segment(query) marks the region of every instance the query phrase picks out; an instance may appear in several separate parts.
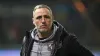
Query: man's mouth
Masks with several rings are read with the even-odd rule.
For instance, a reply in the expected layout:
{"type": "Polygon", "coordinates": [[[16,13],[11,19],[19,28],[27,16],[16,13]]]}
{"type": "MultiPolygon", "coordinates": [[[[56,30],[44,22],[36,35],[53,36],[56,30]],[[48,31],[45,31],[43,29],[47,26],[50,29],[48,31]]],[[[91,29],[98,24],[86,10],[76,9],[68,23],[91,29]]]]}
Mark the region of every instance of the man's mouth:
{"type": "Polygon", "coordinates": [[[47,26],[45,25],[43,25],[39,27],[43,28],[47,28],[47,26]]]}

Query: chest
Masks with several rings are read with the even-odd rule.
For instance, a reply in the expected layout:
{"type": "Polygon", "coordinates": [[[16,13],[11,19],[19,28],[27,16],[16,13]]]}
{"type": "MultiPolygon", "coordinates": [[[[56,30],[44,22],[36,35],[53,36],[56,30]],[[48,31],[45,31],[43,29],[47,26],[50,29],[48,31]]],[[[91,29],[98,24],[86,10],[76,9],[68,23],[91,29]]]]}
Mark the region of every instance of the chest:
{"type": "Polygon", "coordinates": [[[40,43],[34,42],[34,43],[32,47],[31,54],[30,52],[31,56],[50,56],[51,54],[52,49],[53,45],[51,44],[54,42],[51,41],[49,42],[44,43],[40,43]]]}

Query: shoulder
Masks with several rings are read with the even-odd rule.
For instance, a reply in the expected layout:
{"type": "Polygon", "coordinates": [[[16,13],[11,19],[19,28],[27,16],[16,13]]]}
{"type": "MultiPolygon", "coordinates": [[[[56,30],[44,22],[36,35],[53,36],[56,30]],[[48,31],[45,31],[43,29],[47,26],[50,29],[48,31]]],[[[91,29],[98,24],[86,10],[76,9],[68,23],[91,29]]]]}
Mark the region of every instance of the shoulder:
{"type": "Polygon", "coordinates": [[[76,40],[77,38],[75,34],[68,32],[64,27],[62,31],[61,38],[62,38],[68,41],[68,40],[72,41],[70,40],[76,40]]]}
{"type": "Polygon", "coordinates": [[[77,42],[77,38],[75,34],[69,33],[68,32],[66,36],[66,33],[64,37],[63,35],[64,39],[63,40],[64,42],[69,44],[73,42],[77,42]]]}
{"type": "Polygon", "coordinates": [[[68,35],[69,39],[70,40],[77,40],[77,38],[75,34],[69,33],[69,37],[68,35]]]}
{"type": "Polygon", "coordinates": [[[34,29],[32,29],[30,30],[25,32],[25,34],[23,38],[23,42],[24,42],[30,38],[31,34],[34,29]]]}

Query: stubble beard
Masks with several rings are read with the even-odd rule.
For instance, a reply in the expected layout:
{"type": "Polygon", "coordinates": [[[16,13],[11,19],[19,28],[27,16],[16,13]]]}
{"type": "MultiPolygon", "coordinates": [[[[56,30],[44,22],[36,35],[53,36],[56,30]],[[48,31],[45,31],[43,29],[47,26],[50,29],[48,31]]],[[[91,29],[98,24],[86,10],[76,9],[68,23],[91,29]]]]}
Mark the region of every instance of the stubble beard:
{"type": "Polygon", "coordinates": [[[49,31],[46,29],[39,29],[37,30],[41,33],[47,33],[49,31]]]}

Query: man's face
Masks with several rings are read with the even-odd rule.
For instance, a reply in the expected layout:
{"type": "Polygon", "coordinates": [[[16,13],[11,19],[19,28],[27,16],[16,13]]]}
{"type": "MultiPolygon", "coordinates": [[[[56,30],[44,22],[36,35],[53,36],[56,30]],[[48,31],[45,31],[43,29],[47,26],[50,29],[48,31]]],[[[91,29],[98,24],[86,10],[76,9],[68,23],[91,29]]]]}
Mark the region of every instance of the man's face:
{"type": "Polygon", "coordinates": [[[33,23],[37,29],[41,32],[49,32],[47,31],[51,30],[52,24],[53,19],[52,18],[51,12],[46,8],[38,8],[40,9],[36,9],[34,12],[33,17],[33,23]]]}

